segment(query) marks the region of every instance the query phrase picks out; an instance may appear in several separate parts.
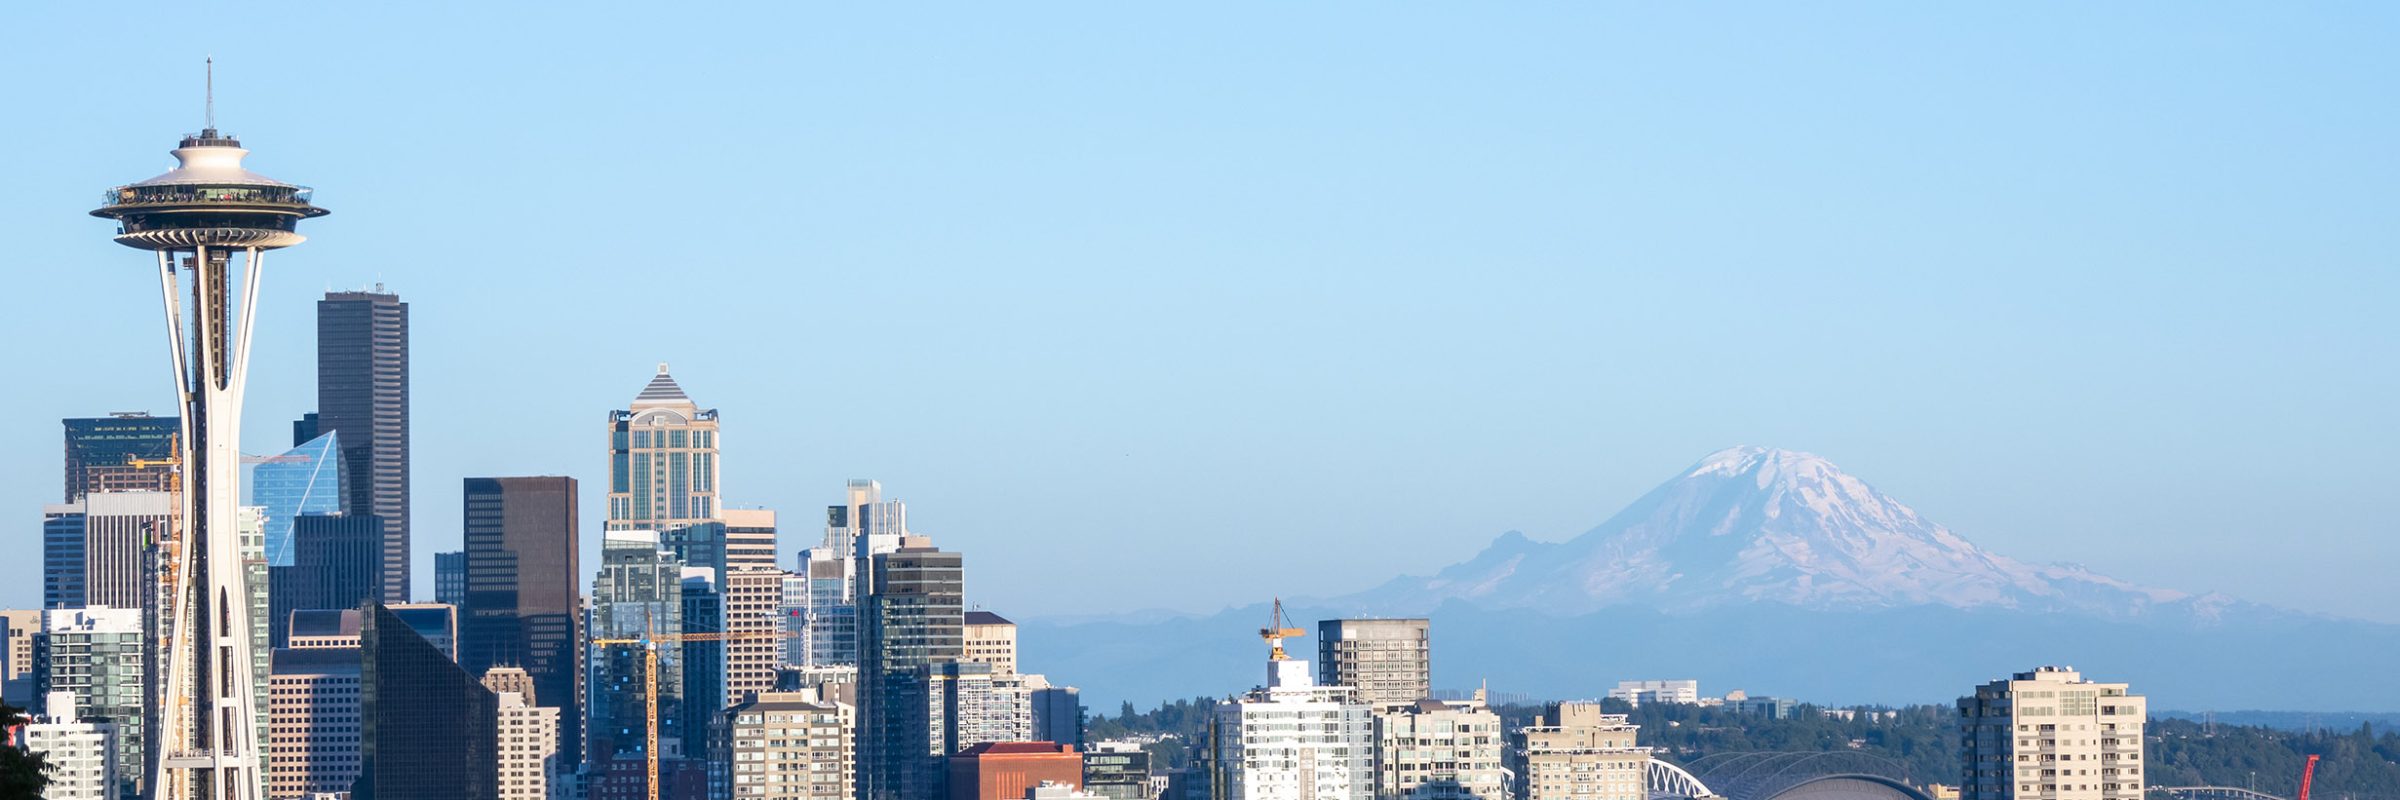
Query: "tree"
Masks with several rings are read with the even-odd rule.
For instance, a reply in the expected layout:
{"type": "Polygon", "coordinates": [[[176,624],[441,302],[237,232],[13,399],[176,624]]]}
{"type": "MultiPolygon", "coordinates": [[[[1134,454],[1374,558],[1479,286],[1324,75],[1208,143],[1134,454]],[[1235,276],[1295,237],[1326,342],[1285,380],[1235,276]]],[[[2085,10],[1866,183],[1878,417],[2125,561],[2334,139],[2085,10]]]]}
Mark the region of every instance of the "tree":
{"type": "MultiPolygon", "coordinates": [[[[49,781],[46,774],[48,766],[42,756],[32,754],[16,747],[0,747],[0,800],[40,800],[49,781]]],[[[24,709],[0,703],[0,727],[13,731],[30,722],[24,709]]]]}

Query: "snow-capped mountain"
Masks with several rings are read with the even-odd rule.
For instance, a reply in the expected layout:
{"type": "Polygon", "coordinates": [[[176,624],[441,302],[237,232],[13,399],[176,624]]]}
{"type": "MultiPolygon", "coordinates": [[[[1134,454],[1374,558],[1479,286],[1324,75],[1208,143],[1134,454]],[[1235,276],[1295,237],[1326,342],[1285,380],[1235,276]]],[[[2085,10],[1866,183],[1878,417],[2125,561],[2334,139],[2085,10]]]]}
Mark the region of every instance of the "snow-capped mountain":
{"type": "Polygon", "coordinates": [[[1513,532],[1502,536],[1479,555],[1429,577],[1402,577],[1370,591],[1326,603],[1419,614],[1453,598],[1487,609],[1521,608],[1568,616],[1614,606],[1644,607],[1679,613],[1745,603],[1771,603],[1813,610],[1846,611],[1922,606],[2076,612],[2112,618],[2161,616],[2206,621],[2234,603],[2229,599],[2138,586],[2075,566],[2031,564],[1986,551],[1814,454],[1759,447],[1738,447],[1711,454],[1594,529],[1566,543],[1539,543],[1513,532]]]}

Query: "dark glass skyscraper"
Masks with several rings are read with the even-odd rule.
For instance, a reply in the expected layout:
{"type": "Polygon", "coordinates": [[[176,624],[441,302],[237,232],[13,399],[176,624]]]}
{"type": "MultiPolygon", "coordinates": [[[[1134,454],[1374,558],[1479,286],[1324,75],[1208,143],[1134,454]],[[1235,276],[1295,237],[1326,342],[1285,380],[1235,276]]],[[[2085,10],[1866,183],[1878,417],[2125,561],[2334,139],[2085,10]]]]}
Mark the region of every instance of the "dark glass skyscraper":
{"type": "Polygon", "coordinates": [[[861,649],[859,702],[858,787],[860,800],[909,800],[941,796],[945,762],[944,735],[933,717],[933,675],[942,665],[957,661],[963,656],[963,563],[959,553],[938,551],[924,537],[905,537],[895,552],[866,555],[860,584],[859,619],[861,649]]]}
{"type": "Polygon", "coordinates": [[[292,529],[299,515],[336,515],[344,511],[345,494],[338,434],[325,433],[255,466],[252,470],[250,504],[260,507],[264,514],[264,546],[269,566],[289,566],[293,564],[292,529]]]}
{"type": "Polygon", "coordinates": [[[383,525],[376,516],[335,516],[303,514],[294,521],[291,537],[292,561],[287,565],[269,564],[269,626],[271,646],[284,648],[288,644],[290,612],[297,610],[351,609],[377,597],[383,525]]]}
{"type": "Polygon", "coordinates": [[[384,602],[399,603],[409,600],[410,509],[409,504],[409,339],[407,303],[379,289],[373,292],[330,292],[318,304],[318,430],[338,435],[345,465],[348,496],[345,508],[350,515],[379,515],[384,526],[378,589],[384,602]]]}
{"type": "Polygon", "coordinates": [[[165,491],[171,488],[170,463],[175,457],[175,437],[179,435],[178,417],[152,417],[146,413],[128,412],[101,418],[71,418],[62,420],[65,431],[65,481],[63,502],[72,503],[90,491],[165,491]],[[135,459],[158,463],[146,466],[129,465],[135,459]]]}
{"type": "Polygon", "coordinates": [[[542,705],[560,707],[561,763],[573,763],[581,755],[584,697],[583,623],[577,541],[577,481],[567,477],[468,478],[464,484],[465,579],[460,614],[460,662],[469,672],[479,675],[496,666],[521,666],[529,675],[542,705]]]}
{"type": "Polygon", "coordinates": [[[361,631],[361,774],[351,793],[354,800],[498,800],[497,698],[465,670],[381,604],[369,604],[361,631]]]}

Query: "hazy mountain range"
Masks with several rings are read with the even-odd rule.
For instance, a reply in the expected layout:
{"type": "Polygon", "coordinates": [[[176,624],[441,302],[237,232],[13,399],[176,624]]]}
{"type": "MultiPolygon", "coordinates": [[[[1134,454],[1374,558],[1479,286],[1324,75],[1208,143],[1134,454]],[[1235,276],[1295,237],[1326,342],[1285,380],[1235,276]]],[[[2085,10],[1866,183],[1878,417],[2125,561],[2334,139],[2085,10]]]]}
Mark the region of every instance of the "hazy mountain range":
{"type": "MultiPolygon", "coordinates": [[[[1351,596],[1286,600],[1300,622],[1337,616],[1429,616],[1433,620],[1436,688],[1464,688],[1488,679],[1495,692],[1545,697],[1596,697],[1621,678],[1697,677],[1708,694],[1733,689],[1836,703],[1947,702],[1979,682],[2043,664],[2072,664],[2099,678],[2132,681],[2161,708],[2400,709],[2400,691],[2381,676],[2400,653],[2400,626],[2332,619],[2206,595],[2136,585],[2070,565],[2028,563],[1985,550],[1812,454],[1745,446],[1711,454],[1582,536],[1552,544],[1506,532],[1475,557],[1425,577],[1405,576],[1351,596]]],[[[1256,683],[1263,668],[1253,632],[1266,617],[1262,606],[1195,618],[1148,614],[1101,620],[1027,621],[1023,634],[1027,665],[1072,664],[1076,675],[1052,667],[1052,678],[1084,687],[1087,704],[1237,692],[1256,683]]]]}

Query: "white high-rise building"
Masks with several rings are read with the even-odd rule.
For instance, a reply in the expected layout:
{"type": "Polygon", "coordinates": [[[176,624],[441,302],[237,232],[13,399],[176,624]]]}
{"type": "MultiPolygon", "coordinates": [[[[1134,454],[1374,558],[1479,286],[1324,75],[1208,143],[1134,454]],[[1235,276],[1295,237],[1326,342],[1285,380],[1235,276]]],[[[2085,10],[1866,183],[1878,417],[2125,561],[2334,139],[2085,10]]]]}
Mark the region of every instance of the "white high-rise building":
{"type": "Polygon", "coordinates": [[[135,790],[147,785],[143,765],[148,702],[145,687],[144,615],[139,608],[88,607],[45,610],[43,632],[34,640],[38,690],[44,697],[57,692],[72,692],[78,717],[106,719],[116,724],[117,780],[135,790]]]}
{"type": "Polygon", "coordinates": [[[1456,701],[1422,699],[1405,706],[1383,706],[1376,714],[1376,797],[1380,800],[1507,800],[1512,779],[1504,763],[1506,739],[1501,718],[1487,707],[1480,689],[1472,700],[1456,701]]]}
{"type": "MultiPolygon", "coordinates": [[[[1267,684],[1231,702],[1216,705],[1210,727],[1212,779],[1224,797],[1246,800],[1366,800],[1374,796],[1375,724],[1370,706],[1360,703],[1351,687],[1317,685],[1311,665],[1307,660],[1270,658],[1267,684]]],[[[1280,640],[1274,652],[1281,656],[1280,640]]]]}
{"type": "Polygon", "coordinates": [[[1532,726],[1522,729],[1523,751],[1519,777],[1522,800],[1648,800],[1646,773],[1650,750],[1636,745],[1638,726],[1631,724],[1626,716],[1604,714],[1597,702],[1552,703],[1532,726]]]}
{"type": "MultiPolygon", "coordinates": [[[[532,705],[523,693],[514,691],[497,692],[497,727],[498,797],[502,800],[550,800],[549,776],[555,771],[559,741],[559,708],[532,705]]],[[[512,681],[519,686],[530,687],[531,679],[515,668],[496,668],[483,679],[487,685],[512,681]],[[505,669],[516,674],[512,676],[498,676],[505,669]]]]}
{"type": "Polygon", "coordinates": [[[1962,729],[1963,781],[1959,800],[2137,800],[2144,796],[2143,764],[2146,699],[2129,693],[2128,684],[2089,682],[2071,667],[2046,666],[1978,687],[1973,695],[1958,700],[1962,729]]]}
{"type": "Polygon", "coordinates": [[[120,764],[116,744],[116,725],[110,721],[79,719],[74,692],[59,691],[48,694],[46,714],[17,730],[15,745],[45,760],[49,782],[43,792],[43,800],[114,800],[118,797],[120,764]]]}

